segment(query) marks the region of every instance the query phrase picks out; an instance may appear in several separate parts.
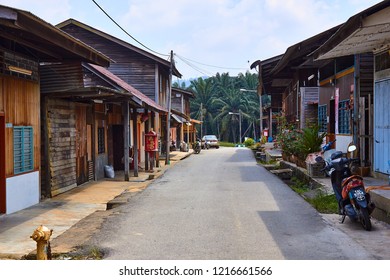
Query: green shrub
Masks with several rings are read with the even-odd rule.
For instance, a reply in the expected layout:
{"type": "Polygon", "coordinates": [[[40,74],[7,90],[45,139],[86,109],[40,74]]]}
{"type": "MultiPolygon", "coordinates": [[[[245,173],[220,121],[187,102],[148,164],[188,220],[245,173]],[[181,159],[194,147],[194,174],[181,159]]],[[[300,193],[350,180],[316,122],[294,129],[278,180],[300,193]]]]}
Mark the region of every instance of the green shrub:
{"type": "Polygon", "coordinates": [[[254,139],[250,138],[247,138],[244,142],[245,147],[250,147],[254,145],[255,143],[254,139]]]}

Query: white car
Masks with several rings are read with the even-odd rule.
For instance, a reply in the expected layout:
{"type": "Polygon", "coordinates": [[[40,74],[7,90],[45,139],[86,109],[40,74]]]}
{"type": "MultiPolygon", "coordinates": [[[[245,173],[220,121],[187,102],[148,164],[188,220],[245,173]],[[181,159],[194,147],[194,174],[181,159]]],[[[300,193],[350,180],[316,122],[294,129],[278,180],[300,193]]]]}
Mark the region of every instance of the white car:
{"type": "Polygon", "coordinates": [[[202,137],[202,147],[205,148],[219,148],[219,143],[218,138],[214,135],[206,135],[202,137]]]}

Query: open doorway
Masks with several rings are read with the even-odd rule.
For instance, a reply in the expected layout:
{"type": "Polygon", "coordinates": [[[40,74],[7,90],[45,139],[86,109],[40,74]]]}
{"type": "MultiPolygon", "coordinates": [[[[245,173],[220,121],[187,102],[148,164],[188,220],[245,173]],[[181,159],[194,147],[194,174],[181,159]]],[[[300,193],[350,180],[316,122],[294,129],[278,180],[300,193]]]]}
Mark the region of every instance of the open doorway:
{"type": "Polygon", "coordinates": [[[124,141],[123,137],[124,129],[123,125],[112,125],[112,129],[113,147],[113,164],[114,170],[124,170],[124,165],[122,159],[124,155],[124,141]]]}

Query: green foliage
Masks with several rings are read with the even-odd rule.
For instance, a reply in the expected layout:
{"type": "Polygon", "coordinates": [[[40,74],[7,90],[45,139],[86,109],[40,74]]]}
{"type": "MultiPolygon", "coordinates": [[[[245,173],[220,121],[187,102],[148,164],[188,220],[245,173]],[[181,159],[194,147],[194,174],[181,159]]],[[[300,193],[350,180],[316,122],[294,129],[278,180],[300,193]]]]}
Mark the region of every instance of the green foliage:
{"type": "Polygon", "coordinates": [[[321,145],[326,134],[325,132],[321,133],[319,131],[319,126],[310,126],[312,127],[304,128],[297,139],[296,147],[297,151],[297,156],[304,160],[305,160],[308,154],[320,151],[321,149],[321,145]]]}
{"type": "Polygon", "coordinates": [[[294,155],[301,159],[301,160],[305,160],[308,154],[320,151],[323,140],[327,133],[319,133],[319,126],[312,126],[305,128],[301,130],[296,129],[295,126],[287,123],[285,118],[281,117],[278,121],[279,121],[279,125],[280,131],[276,138],[278,145],[286,155],[294,155]]]}
{"type": "Polygon", "coordinates": [[[244,142],[245,147],[250,147],[254,145],[255,143],[254,139],[253,139],[249,137],[250,138],[247,138],[244,142]]]}
{"type": "MultiPolygon", "coordinates": [[[[259,127],[259,101],[256,93],[246,92],[240,92],[241,88],[252,90],[256,90],[258,82],[258,76],[249,72],[243,74],[240,73],[237,77],[230,77],[228,73],[217,73],[214,77],[206,78],[200,78],[191,81],[191,85],[186,89],[194,92],[195,98],[190,100],[191,118],[203,121],[202,128],[202,135],[213,134],[223,141],[228,142],[239,142],[239,119],[237,115],[229,115],[229,112],[238,113],[241,109],[242,115],[242,132],[246,132],[242,137],[253,135],[257,138],[259,131],[255,128],[259,127]]],[[[184,87],[183,83],[176,82],[175,86],[184,87]]],[[[200,125],[197,125],[197,130],[200,131],[200,125]]]]}
{"type": "Polygon", "coordinates": [[[286,155],[293,155],[297,153],[298,151],[297,146],[300,135],[299,131],[296,129],[294,125],[290,124],[288,124],[285,117],[279,117],[278,119],[279,133],[276,137],[277,144],[282,150],[286,155]]]}

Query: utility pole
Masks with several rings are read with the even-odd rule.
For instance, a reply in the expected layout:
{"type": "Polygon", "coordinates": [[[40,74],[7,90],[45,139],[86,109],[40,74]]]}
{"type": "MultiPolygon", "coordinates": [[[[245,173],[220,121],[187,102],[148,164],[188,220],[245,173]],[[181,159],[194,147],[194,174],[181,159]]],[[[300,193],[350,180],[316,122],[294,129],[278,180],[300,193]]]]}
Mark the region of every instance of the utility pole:
{"type": "Polygon", "coordinates": [[[240,144],[241,146],[242,144],[242,123],[241,125],[242,121],[242,113],[240,108],[239,110],[239,127],[240,141],[239,140],[240,144]]]}
{"type": "Polygon", "coordinates": [[[200,129],[200,140],[202,140],[203,134],[203,103],[201,103],[200,106],[200,122],[201,120],[200,129]]]}
{"type": "Polygon", "coordinates": [[[167,124],[166,143],[166,157],[165,164],[168,165],[170,164],[170,160],[169,156],[170,150],[170,130],[171,110],[171,104],[172,86],[172,82],[173,62],[173,50],[171,50],[170,59],[169,79],[169,87],[167,100],[168,110],[167,124]]]}
{"type": "Polygon", "coordinates": [[[263,123],[262,119],[263,115],[262,110],[262,93],[263,89],[262,72],[262,68],[261,61],[259,61],[258,67],[259,65],[258,77],[259,83],[257,88],[259,99],[259,105],[260,113],[259,111],[260,123],[260,129],[259,133],[260,135],[260,139],[262,138],[263,128],[263,123]]]}

